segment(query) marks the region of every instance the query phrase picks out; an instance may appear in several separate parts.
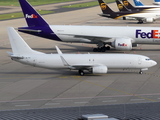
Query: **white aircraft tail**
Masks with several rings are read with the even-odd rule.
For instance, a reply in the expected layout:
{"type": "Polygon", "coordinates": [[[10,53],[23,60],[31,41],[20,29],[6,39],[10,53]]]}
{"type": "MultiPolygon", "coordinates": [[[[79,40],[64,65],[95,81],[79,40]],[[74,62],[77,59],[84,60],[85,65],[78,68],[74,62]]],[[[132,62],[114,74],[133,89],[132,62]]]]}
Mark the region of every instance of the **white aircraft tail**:
{"type": "Polygon", "coordinates": [[[31,54],[40,53],[40,52],[32,50],[28,45],[16,31],[13,27],[8,27],[7,29],[10,42],[13,54],[16,55],[20,55],[31,54]]]}

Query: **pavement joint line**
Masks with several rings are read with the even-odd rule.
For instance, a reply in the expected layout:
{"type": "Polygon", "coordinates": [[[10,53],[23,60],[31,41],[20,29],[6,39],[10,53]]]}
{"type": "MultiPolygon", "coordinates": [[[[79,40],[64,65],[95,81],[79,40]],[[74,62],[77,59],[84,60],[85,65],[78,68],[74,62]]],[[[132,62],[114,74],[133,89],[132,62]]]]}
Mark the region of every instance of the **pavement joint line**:
{"type": "Polygon", "coordinates": [[[121,93],[128,95],[134,96],[139,98],[147,100],[151,102],[158,102],[155,100],[151,99],[140,96],[130,93],[123,91],[112,88],[104,86],[105,85],[102,85],[88,81],[79,79],[77,79],[77,80],[88,83],[94,85],[102,87],[108,89],[121,93]]]}

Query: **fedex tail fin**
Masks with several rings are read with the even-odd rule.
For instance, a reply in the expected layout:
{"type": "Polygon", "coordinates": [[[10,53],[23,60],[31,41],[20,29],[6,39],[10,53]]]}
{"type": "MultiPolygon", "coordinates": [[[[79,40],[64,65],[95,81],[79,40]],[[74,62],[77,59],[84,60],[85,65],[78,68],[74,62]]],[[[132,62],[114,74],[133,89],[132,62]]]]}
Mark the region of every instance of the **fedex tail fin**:
{"type": "Polygon", "coordinates": [[[116,0],[117,8],[118,6],[119,11],[131,11],[129,10],[118,0],[116,0]]]}
{"type": "Polygon", "coordinates": [[[139,0],[133,0],[136,7],[137,6],[144,6],[144,4],[139,0]]]}
{"type": "Polygon", "coordinates": [[[106,6],[108,5],[102,0],[98,0],[100,7],[104,15],[105,14],[109,14],[115,12],[113,11],[108,7],[110,6],[106,6]]]}
{"type": "Polygon", "coordinates": [[[19,0],[20,5],[22,9],[24,16],[29,27],[41,26],[45,26],[49,24],[41,17],[41,15],[37,12],[36,11],[26,0],[19,0]]]}
{"type": "Polygon", "coordinates": [[[131,3],[127,0],[122,0],[124,6],[129,9],[134,10],[136,8],[131,4],[129,4],[131,3]]]}
{"type": "MultiPolygon", "coordinates": [[[[32,50],[22,38],[15,30],[13,27],[8,27],[7,29],[10,42],[13,54],[12,55],[15,55],[13,56],[18,55],[16,56],[30,54],[40,53],[40,52],[32,50]]],[[[10,55],[11,55],[11,53],[9,53],[10,55]]]]}

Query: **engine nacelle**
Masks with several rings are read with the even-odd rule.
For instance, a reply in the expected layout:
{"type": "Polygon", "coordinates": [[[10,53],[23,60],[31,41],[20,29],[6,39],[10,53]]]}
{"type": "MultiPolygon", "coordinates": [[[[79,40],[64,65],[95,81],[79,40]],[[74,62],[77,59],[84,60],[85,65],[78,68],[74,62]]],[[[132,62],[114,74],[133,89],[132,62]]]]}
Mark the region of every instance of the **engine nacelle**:
{"type": "Polygon", "coordinates": [[[112,42],[111,46],[112,44],[112,48],[113,47],[117,50],[132,50],[132,40],[129,38],[118,38],[113,42],[112,42]]]}
{"type": "Polygon", "coordinates": [[[153,18],[146,18],[145,21],[146,22],[152,23],[154,20],[153,18]]]}
{"type": "Polygon", "coordinates": [[[95,74],[106,74],[108,70],[109,69],[105,66],[95,66],[93,67],[91,72],[95,74]]]}

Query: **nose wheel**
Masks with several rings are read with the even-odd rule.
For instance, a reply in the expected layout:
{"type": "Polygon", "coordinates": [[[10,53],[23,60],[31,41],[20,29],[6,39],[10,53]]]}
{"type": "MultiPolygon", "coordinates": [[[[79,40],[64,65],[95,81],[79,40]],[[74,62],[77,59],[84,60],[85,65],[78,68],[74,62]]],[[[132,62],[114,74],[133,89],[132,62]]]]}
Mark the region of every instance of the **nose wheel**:
{"type": "Polygon", "coordinates": [[[83,70],[79,70],[79,75],[84,76],[84,74],[85,74],[83,70]]]}
{"type": "Polygon", "coordinates": [[[143,74],[142,70],[141,72],[140,70],[139,74],[143,74]]]}

